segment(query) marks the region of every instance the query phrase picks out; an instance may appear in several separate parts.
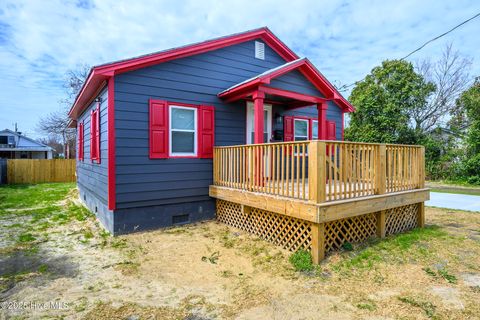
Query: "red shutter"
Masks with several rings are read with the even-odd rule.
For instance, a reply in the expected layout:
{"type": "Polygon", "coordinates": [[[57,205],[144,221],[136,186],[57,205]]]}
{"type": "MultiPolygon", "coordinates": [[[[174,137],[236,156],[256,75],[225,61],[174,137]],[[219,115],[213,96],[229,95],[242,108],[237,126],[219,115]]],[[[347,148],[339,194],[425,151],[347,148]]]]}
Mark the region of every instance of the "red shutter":
{"type": "Polygon", "coordinates": [[[214,129],[215,129],[214,114],[215,114],[213,106],[200,106],[198,109],[199,113],[198,122],[198,158],[213,158],[213,148],[215,140],[214,129]]]}
{"type": "Polygon", "coordinates": [[[294,118],[291,116],[284,116],[284,141],[293,141],[294,139],[294,118]]]}
{"type": "Polygon", "coordinates": [[[100,103],[97,103],[97,106],[95,110],[91,110],[90,127],[90,133],[91,131],[90,140],[90,157],[92,162],[100,163],[100,103]]]}
{"type": "Polygon", "coordinates": [[[90,158],[92,162],[96,159],[96,150],[95,146],[96,134],[95,130],[96,126],[95,121],[96,123],[95,111],[93,110],[91,110],[90,119],[90,158]]]}
{"type": "Polygon", "coordinates": [[[96,161],[99,165],[101,161],[100,144],[100,103],[97,103],[96,116],[95,114],[96,120],[96,139],[95,143],[96,155],[96,161]]]}
{"type": "Polygon", "coordinates": [[[327,140],[336,140],[336,123],[333,121],[327,121],[327,140]]]}
{"type": "Polygon", "coordinates": [[[151,100],[149,110],[149,136],[150,158],[168,158],[168,107],[166,101],[151,100]]]}
{"type": "Polygon", "coordinates": [[[78,133],[78,159],[81,161],[85,160],[84,159],[84,123],[82,122],[83,123],[79,123],[78,133]]]}

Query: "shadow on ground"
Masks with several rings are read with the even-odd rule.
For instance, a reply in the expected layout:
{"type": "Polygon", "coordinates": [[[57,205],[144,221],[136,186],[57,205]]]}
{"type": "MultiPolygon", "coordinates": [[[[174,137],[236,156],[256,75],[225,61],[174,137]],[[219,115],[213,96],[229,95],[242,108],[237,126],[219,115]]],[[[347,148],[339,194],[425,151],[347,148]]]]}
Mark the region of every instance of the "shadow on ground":
{"type": "Polygon", "coordinates": [[[60,278],[75,278],[78,274],[78,263],[72,262],[69,256],[51,257],[48,252],[39,252],[37,253],[26,250],[18,250],[6,255],[0,257],[0,302],[5,300],[10,296],[22,288],[16,288],[16,285],[27,279],[34,279],[33,286],[39,286],[43,285],[49,281],[60,278]]]}

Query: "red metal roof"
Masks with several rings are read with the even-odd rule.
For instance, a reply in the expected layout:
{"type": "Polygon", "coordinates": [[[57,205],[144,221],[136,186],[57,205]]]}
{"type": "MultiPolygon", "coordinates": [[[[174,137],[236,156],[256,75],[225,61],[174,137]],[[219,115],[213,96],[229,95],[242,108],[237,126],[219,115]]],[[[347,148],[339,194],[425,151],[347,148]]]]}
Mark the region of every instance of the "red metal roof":
{"type": "MultiPolygon", "coordinates": [[[[291,62],[298,59],[298,56],[279,39],[266,27],[261,28],[193,44],[123,60],[113,62],[92,67],[88,76],[69,112],[70,119],[76,120],[100,90],[104,87],[107,80],[115,75],[168,61],[202,53],[251,40],[256,39],[261,39],[280,55],[287,62],[291,62]]],[[[318,71],[316,71],[326,84],[326,88],[348,108],[353,108],[323,76],[318,71]]],[[[314,70],[317,70],[308,62],[314,70]]]]}
{"type": "Polygon", "coordinates": [[[272,69],[266,71],[256,76],[241,82],[217,94],[221,98],[228,99],[231,97],[239,96],[252,90],[261,86],[270,84],[271,80],[294,70],[298,70],[324,95],[326,100],[331,100],[338,104],[345,112],[352,112],[356,110],[354,108],[338,91],[314,66],[306,57],[301,59],[298,59],[272,69]]]}
{"type": "Polygon", "coordinates": [[[160,63],[205,52],[251,40],[256,39],[261,39],[287,61],[295,60],[299,57],[270,31],[267,27],[257,29],[214,39],[202,42],[145,55],[124,60],[117,61],[93,67],[90,72],[72,107],[69,112],[69,116],[74,120],[78,117],[101,87],[103,82],[116,74],[134,70],[160,63]]]}

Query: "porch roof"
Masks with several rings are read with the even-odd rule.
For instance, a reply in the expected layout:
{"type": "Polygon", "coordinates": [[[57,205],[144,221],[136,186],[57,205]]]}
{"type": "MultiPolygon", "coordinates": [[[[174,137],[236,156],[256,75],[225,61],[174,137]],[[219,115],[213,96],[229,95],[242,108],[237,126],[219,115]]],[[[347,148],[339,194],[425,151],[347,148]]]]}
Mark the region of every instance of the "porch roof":
{"type": "Polygon", "coordinates": [[[282,96],[294,99],[298,96],[298,100],[314,103],[329,101],[333,101],[338,105],[346,112],[352,112],[356,110],[338,91],[313,65],[307,58],[300,58],[271,69],[234,85],[229,88],[218,93],[218,97],[229,101],[233,101],[248,97],[252,95],[254,91],[262,91],[269,94],[282,96]],[[272,79],[279,77],[295,70],[297,70],[324,95],[321,97],[316,97],[274,88],[268,86],[272,79]]]}

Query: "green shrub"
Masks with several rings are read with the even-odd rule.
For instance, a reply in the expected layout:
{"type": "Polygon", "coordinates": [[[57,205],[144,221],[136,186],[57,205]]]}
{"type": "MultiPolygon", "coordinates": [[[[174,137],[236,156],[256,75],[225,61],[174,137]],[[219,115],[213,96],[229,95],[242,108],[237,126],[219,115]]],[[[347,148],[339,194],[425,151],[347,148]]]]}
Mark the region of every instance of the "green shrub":
{"type": "Polygon", "coordinates": [[[31,242],[36,240],[36,239],[32,234],[28,233],[26,233],[19,235],[18,240],[18,241],[23,243],[27,242],[31,242]]]}
{"type": "Polygon", "coordinates": [[[349,242],[345,242],[342,244],[342,248],[347,251],[353,251],[353,245],[349,242]]]}
{"type": "Polygon", "coordinates": [[[289,260],[290,262],[294,267],[296,271],[311,271],[313,268],[313,264],[311,254],[308,250],[303,249],[299,249],[294,253],[290,256],[289,260]]]}

